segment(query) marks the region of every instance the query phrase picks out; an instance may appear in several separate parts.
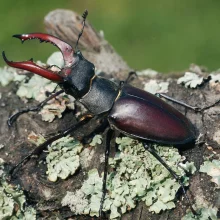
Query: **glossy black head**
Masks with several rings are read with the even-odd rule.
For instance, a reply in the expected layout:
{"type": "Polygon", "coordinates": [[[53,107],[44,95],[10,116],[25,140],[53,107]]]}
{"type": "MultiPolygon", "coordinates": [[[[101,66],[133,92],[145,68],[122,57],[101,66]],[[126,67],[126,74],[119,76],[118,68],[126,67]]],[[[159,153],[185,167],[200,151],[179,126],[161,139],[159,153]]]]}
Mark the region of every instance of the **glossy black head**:
{"type": "MultiPolygon", "coordinates": [[[[91,80],[95,75],[95,65],[90,62],[83,57],[80,51],[79,51],[75,53],[74,54],[75,63],[69,68],[68,69],[69,73],[65,78],[64,76],[64,81],[61,85],[67,94],[73,95],[76,99],[80,98],[88,92],[90,88],[91,80]]],[[[65,75],[65,73],[62,73],[62,71],[67,72],[67,69],[62,69],[64,70],[61,70],[61,75],[65,75]]]]}

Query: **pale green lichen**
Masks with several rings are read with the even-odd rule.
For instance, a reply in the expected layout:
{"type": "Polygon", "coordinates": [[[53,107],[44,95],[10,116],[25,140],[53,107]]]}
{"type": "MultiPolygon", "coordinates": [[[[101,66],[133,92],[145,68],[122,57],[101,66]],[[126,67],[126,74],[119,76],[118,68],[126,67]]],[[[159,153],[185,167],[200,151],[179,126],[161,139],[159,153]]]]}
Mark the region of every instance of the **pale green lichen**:
{"type": "Polygon", "coordinates": [[[20,219],[29,220],[36,219],[36,210],[31,207],[27,207],[25,206],[26,200],[25,196],[22,190],[21,190],[16,186],[11,185],[7,183],[3,169],[3,166],[4,162],[0,157],[0,219],[3,220],[11,219],[12,220],[16,220],[20,219]]]}
{"type": "Polygon", "coordinates": [[[210,83],[215,83],[220,82],[220,73],[217,74],[213,73],[212,73],[208,76],[212,76],[211,77],[210,83]]]}
{"type": "MultiPolygon", "coordinates": [[[[194,215],[189,209],[187,214],[180,219],[183,220],[217,220],[217,213],[218,209],[212,204],[211,204],[206,200],[204,195],[200,192],[199,193],[199,188],[198,191],[199,195],[196,195],[195,200],[195,207],[197,208],[196,213],[197,211],[198,215],[194,215]]],[[[214,182],[217,184],[217,188],[219,188],[220,180],[220,161],[218,160],[215,160],[211,161],[205,161],[203,165],[200,166],[200,170],[198,171],[206,173],[213,178],[210,180],[214,182]]]]}
{"type": "MultiPolygon", "coordinates": [[[[46,158],[47,168],[48,179],[53,182],[57,181],[58,178],[65,179],[74,174],[79,167],[80,165],[80,159],[79,155],[83,148],[83,146],[79,141],[74,139],[73,137],[68,136],[59,139],[48,146],[48,153],[46,158]]],[[[31,132],[28,136],[28,141],[38,146],[44,142],[45,142],[45,138],[41,135],[37,135],[33,132],[31,132]]]]}
{"type": "Polygon", "coordinates": [[[20,82],[24,81],[27,76],[26,75],[18,74],[14,68],[6,67],[2,68],[0,68],[0,76],[1,74],[0,81],[0,85],[4,86],[3,87],[7,86],[10,82],[14,81],[16,82],[20,82]]]}
{"type": "MultiPolygon", "coordinates": [[[[49,80],[37,75],[35,75],[26,83],[21,84],[17,92],[17,95],[22,98],[33,99],[38,100],[36,101],[41,102],[47,98],[46,93],[47,92],[53,92],[57,85],[57,84],[52,82],[49,80]]],[[[75,99],[63,93],[55,98],[47,102],[39,112],[42,116],[42,120],[46,121],[51,122],[55,119],[55,117],[61,118],[62,117],[62,113],[66,110],[67,106],[70,109],[74,109],[75,106],[74,106],[73,102],[75,99]]],[[[55,90],[58,91],[58,88],[55,90]]]]}
{"type": "Polygon", "coordinates": [[[52,143],[50,147],[48,149],[48,154],[46,158],[48,179],[51,181],[55,182],[58,178],[65,179],[69,176],[74,174],[79,167],[80,165],[79,154],[81,151],[83,147],[81,143],[73,138],[68,136],[69,137],[64,137],[52,143]]]}
{"type": "Polygon", "coordinates": [[[54,52],[47,60],[47,64],[51,66],[55,65],[60,68],[62,68],[64,65],[64,61],[62,53],[58,51],[59,52],[54,52]]]}
{"type": "Polygon", "coordinates": [[[218,209],[214,207],[211,207],[205,208],[204,207],[199,209],[196,211],[200,214],[197,216],[193,215],[191,211],[186,214],[186,215],[181,218],[181,220],[215,220],[219,219],[217,217],[217,213],[218,209]]]}
{"type": "Polygon", "coordinates": [[[156,77],[158,74],[158,72],[154,70],[150,69],[146,69],[144,70],[138,71],[135,73],[139,76],[146,76],[152,78],[156,77]]]}
{"type": "Polygon", "coordinates": [[[19,190],[18,188],[8,184],[7,182],[2,180],[0,186],[0,219],[4,220],[9,219],[16,220],[20,219],[29,220],[36,219],[36,210],[35,210],[31,207],[25,207],[25,204],[26,200],[23,191],[19,190]]]}
{"type": "Polygon", "coordinates": [[[144,88],[144,90],[153,94],[160,93],[166,93],[168,92],[168,88],[169,84],[168,82],[159,82],[156,80],[150,80],[149,82],[145,83],[144,88]]]}
{"type": "Polygon", "coordinates": [[[63,199],[61,203],[62,203],[62,206],[69,206],[72,212],[74,212],[76,215],[84,213],[87,208],[88,204],[88,200],[86,199],[85,198],[85,194],[80,190],[79,190],[75,192],[77,193],[67,191],[67,193],[63,199]]]}
{"type": "Polygon", "coordinates": [[[57,84],[52,82],[49,80],[38,75],[34,75],[28,82],[21,84],[16,94],[20,97],[22,98],[24,97],[30,99],[34,99],[40,102],[46,99],[45,91],[51,92],[54,90],[57,85],[57,84]]]}
{"type": "Polygon", "coordinates": [[[218,160],[214,160],[210,161],[205,161],[203,165],[200,166],[200,170],[199,171],[204,173],[208,173],[206,174],[212,177],[211,181],[215,183],[218,189],[219,187],[220,189],[220,161],[218,160]]]}
{"type": "Polygon", "coordinates": [[[186,72],[184,76],[179,78],[177,81],[177,84],[184,84],[186,88],[195,88],[200,85],[204,82],[204,78],[200,76],[195,73],[190,72],[186,72]]]}
{"type": "MultiPolygon", "coordinates": [[[[142,143],[124,136],[123,138],[117,138],[116,141],[118,145],[119,151],[114,158],[110,158],[109,164],[114,171],[108,175],[107,184],[107,192],[104,204],[103,211],[110,211],[110,219],[118,218],[127,211],[135,208],[138,201],[144,201],[149,208],[150,211],[157,213],[163,210],[174,208],[175,206],[174,202],[176,193],[180,186],[171,176],[169,172],[164,168],[162,164],[143,148],[142,143]]],[[[99,214],[100,203],[102,194],[102,177],[100,177],[97,170],[91,170],[89,173],[88,178],[80,189],[71,195],[75,198],[76,195],[81,195],[80,200],[82,204],[86,204],[86,206],[79,211],[77,208],[77,202],[72,202],[70,194],[66,197],[64,197],[62,204],[70,206],[72,211],[78,214],[88,214],[92,216],[98,216],[99,214]]],[[[155,146],[155,148],[160,155],[177,174],[185,178],[185,182],[187,182],[188,178],[186,178],[183,169],[177,167],[178,164],[186,169],[195,171],[195,169],[191,163],[183,164],[177,149],[170,147],[155,146]]]]}
{"type": "Polygon", "coordinates": [[[91,144],[90,142],[90,146],[96,146],[97,144],[101,144],[102,142],[102,136],[100,135],[95,135],[93,138],[91,144]]]}
{"type": "Polygon", "coordinates": [[[72,211],[76,214],[88,214],[91,216],[97,216],[99,211],[100,204],[102,193],[102,179],[99,175],[97,170],[93,169],[88,172],[88,178],[83,184],[81,188],[74,193],[72,192],[68,192],[61,202],[63,206],[69,206],[71,210],[72,211]]]}

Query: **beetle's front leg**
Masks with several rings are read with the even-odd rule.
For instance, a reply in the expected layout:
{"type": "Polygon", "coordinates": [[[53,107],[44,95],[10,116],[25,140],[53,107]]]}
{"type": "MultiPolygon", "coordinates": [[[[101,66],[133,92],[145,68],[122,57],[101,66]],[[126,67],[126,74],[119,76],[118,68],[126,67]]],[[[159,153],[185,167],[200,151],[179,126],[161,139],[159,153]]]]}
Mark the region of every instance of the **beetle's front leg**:
{"type": "Polygon", "coordinates": [[[63,93],[65,91],[63,90],[59,90],[59,91],[50,96],[43,101],[41,102],[36,106],[31,107],[21,110],[14,114],[9,117],[7,121],[8,126],[11,127],[14,122],[16,121],[19,116],[23,114],[31,111],[35,112],[40,110],[48,101],[63,93]]]}

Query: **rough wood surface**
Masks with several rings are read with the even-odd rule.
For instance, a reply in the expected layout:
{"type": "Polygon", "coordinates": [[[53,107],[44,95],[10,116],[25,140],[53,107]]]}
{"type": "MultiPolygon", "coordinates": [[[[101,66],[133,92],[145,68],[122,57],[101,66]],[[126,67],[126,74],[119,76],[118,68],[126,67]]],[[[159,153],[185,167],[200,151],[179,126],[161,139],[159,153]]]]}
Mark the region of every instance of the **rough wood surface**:
{"type": "MultiPolygon", "coordinates": [[[[18,171],[16,178],[11,182],[14,184],[20,184],[25,191],[28,197],[28,202],[35,205],[39,212],[38,219],[54,219],[56,215],[62,219],[72,216],[71,219],[91,219],[87,216],[76,216],[75,218],[68,208],[62,208],[60,202],[67,190],[72,191],[79,188],[86,177],[84,173],[93,168],[97,168],[101,173],[104,164],[100,164],[100,157],[104,152],[104,144],[103,147],[98,148],[88,168],[82,168],[73,176],[63,181],[59,181],[55,183],[48,183],[45,173],[46,167],[44,163],[39,164],[39,159],[32,159],[18,171]]],[[[3,96],[0,100],[1,104],[0,118],[1,122],[0,129],[0,143],[5,144],[4,148],[0,149],[1,156],[7,163],[9,168],[14,164],[20,161],[33,147],[27,140],[28,134],[32,131],[46,135],[57,131],[67,127],[72,124],[76,123],[76,118],[72,112],[66,112],[62,119],[58,119],[51,123],[43,122],[38,114],[31,113],[22,115],[17,121],[12,128],[9,129],[6,124],[8,116],[16,109],[24,107],[24,103],[15,94],[16,86],[13,82],[10,86],[4,88],[0,87],[0,92],[3,96]]],[[[192,146],[181,153],[186,156],[188,161],[192,161],[196,164],[197,172],[190,179],[190,186],[187,193],[193,202],[197,198],[203,198],[210,206],[214,205],[220,208],[219,193],[215,187],[214,183],[210,182],[210,177],[204,174],[198,172],[199,167],[204,161],[203,157],[211,154],[216,151],[217,156],[220,152],[220,144],[213,140],[213,136],[216,131],[220,129],[220,106],[218,105],[211,108],[203,113],[195,113],[175,104],[169,103],[187,116],[195,126],[198,134],[201,133],[204,144],[192,146]]],[[[98,68],[104,72],[110,73],[114,77],[118,79],[125,79],[127,73],[130,69],[122,59],[102,37],[94,31],[88,23],[84,35],[80,42],[86,51],[84,55],[87,59],[95,63],[98,68]]],[[[45,19],[46,28],[48,32],[65,40],[72,45],[74,45],[81,26],[79,16],[71,11],[57,10],[48,14],[45,19]]],[[[219,86],[212,87],[207,83],[200,87],[194,90],[185,88],[181,85],[177,85],[176,81],[173,77],[170,82],[168,95],[175,98],[199,107],[208,105],[220,99],[220,91],[219,86]]],[[[122,220],[135,220],[139,219],[144,220],[179,220],[185,214],[188,207],[180,192],[178,201],[175,209],[156,214],[150,213],[145,205],[141,203],[133,210],[123,216],[122,220]]],[[[88,135],[100,122],[93,121],[76,132],[72,135],[79,138],[88,135]]],[[[132,81],[132,85],[142,88],[144,82],[150,80],[146,77],[139,77],[132,81]]],[[[163,76],[159,75],[158,78],[166,80],[168,76],[163,76]]],[[[45,157],[46,153],[43,153],[40,157],[41,159],[45,157]]],[[[37,103],[29,102],[29,106],[37,103]]],[[[113,155],[115,150],[112,150],[113,155]]],[[[107,77],[110,76],[103,74],[107,77]]]]}

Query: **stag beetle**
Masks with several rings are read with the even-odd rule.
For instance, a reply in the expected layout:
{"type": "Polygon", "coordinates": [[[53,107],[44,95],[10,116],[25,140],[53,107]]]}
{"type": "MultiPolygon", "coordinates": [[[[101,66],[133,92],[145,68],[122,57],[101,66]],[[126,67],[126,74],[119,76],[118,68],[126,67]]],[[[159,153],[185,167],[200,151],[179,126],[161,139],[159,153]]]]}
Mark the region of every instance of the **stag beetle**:
{"type": "MultiPolygon", "coordinates": [[[[82,118],[78,124],[71,126],[64,131],[49,139],[34,150],[12,169],[13,170],[33,155],[41,153],[46,147],[54,141],[68,134],[89,121],[92,117],[104,115],[107,119],[110,127],[107,133],[105,157],[105,171],[103,183],[103,194],[100,207],[100,215],[102,215],[102,209],[105,196],[108,158],[112,131],[116,130],[128,136],[141,140],[145,148],[152,154],[168,169],[171,174],[180,184],[185,195],[191,210],[196,215],[197,213],[193,208],[180,179],[172,169],[168,166],[151,146],[148,142],[152,142],[176,146],[187,144],[195,141],[196,137],[195,129],[191,122],[182,114],[174,108],[158,97],[154,95],[125,83],[117,84],[109,80],[96,75],[94,64],[84,58],[80,50],[77,49],[78,42],[84,30],[85,22],[88,13],[86,10],[83,15],[83,26],[78,38],[76,45],[75,50],[67,43],[55,37],[48,34],[36,33],[17,35],[12,36],[19,39],[23,42],[27,40],[38,39],[42,42],[50,42],[59,49],[62,53],[64,61],[64,67],[58,72],[54,72],[49,69],[45,69],[35,64],[32,60],[21,62],[14,62],[7,59],[5,53],[2,53],[5,61],[9,66],[30,71],[41,76],[58,83],[62,89],[41,103],[35,108],[30,108],[19,112],[11,116],[8,121],[9,127],[13,123],[20,114],[30,111],[36,111],[46,103],[50,99],[63,92],[72,96],[84,105],[90,113],[82,118]]],[[[196,108],[163,95],[163,97],[195,110],[200,110],[196,108]]]]}

